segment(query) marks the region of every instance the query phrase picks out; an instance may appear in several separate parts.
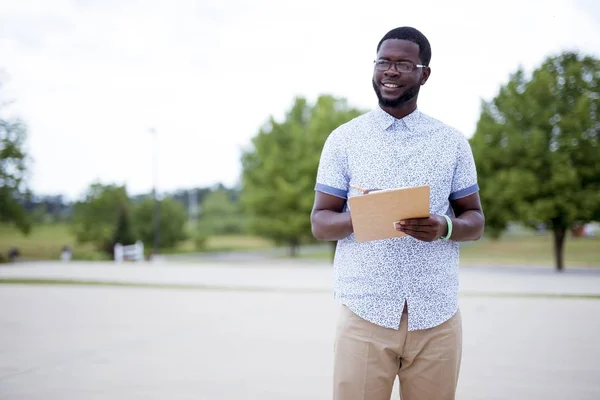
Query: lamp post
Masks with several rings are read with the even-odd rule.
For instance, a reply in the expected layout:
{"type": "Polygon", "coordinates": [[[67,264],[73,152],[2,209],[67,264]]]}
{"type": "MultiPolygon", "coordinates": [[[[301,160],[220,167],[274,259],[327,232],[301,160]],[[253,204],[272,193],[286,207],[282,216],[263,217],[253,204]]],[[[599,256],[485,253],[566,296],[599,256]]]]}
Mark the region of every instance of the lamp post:
{"type": "Polygon", "coordinates": [[[154,249],[153,251],[154,255],[158,255],[159,247],[160,213],[159,202],[157,196],[158,165],[158,137],[155,129],[151,127],[150,132],[153,137],[153,186],[152,193],[154,204],[153,220],[154,236],[154,249]]]}

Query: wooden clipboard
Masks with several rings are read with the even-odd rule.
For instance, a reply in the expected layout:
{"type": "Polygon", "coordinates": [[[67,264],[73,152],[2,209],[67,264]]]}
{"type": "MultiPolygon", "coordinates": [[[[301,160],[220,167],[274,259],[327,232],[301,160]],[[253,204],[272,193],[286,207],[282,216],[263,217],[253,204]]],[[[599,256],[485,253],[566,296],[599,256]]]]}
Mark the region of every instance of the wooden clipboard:
{"type": "Polygon", "coordinates": [[[429,218],[430,200],[430,185],[382,190],[350,197],[348,200],[356,242],[362,242],[406,236],[406,233],[397,231],[394,227],[394,223],[403,219],[416,218],[429,218]]]}

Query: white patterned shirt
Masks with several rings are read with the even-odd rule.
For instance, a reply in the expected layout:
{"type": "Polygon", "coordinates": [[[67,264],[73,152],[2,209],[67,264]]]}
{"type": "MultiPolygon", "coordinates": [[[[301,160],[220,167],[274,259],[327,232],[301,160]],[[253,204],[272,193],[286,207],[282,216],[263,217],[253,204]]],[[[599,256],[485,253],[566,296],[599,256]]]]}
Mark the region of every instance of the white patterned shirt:
{"type": "MultiPolygon", "coordinates": [[[[395,118],[378,107],[340,126],[329,135],[323,148],[317,174],[315,190],[346,199],[361,193],[349,185],[373,189],[387,189],[409,186],[430,185],[430,214],[454,216],[449,202],[478,192],[477,174],[470,146],[465,136],[458,131],[418,110],[401,119],[395,118]]],[[[458,275],[459,243],[453,240],[424,242],[409,236],[358,243],[353,234],[338,241],[334,261],[334,297],[363,319],[387,328],[398,329],[405,302],[408,306],[408,330],[431,329],[449,319],[458,309],[459,279],[458,275]]]]}

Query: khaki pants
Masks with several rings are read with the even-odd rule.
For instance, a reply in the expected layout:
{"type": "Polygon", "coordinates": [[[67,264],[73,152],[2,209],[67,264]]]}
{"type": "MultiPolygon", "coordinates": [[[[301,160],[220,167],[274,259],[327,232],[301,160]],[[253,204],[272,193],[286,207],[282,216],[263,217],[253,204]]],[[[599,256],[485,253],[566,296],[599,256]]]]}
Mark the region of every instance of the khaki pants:
{"type": "Polygon", "coordinates": [[[335,338],[334,377],[334,400],[390,400],[395,379],[398,375],[400,386],[400,400],[454,400],[460,367],[462,348],[462,321],[459,309],[449,320],[434,328],[417,331],[407,332],[407,312],[403,313],[399,330],[384,328],[364,320],[342,305],[335,338]]]}

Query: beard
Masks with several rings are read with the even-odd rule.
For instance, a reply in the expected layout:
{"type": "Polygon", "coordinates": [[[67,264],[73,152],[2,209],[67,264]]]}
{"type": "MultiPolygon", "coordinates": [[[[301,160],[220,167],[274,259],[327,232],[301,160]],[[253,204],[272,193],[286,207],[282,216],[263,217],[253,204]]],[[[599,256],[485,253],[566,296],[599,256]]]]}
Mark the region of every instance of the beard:
{"type": "Polygon", "coordinates": [[[380,106],[384,107],[395,108],[400,106],[404,104],[418,95],[420,88],[419,82],[414,85],[407,88],[404,93],[395,98],[391,99],[385,99],[382,95],[380,90],[374,78],[372,81],[373,87],[378,99],[380,106]]]}

